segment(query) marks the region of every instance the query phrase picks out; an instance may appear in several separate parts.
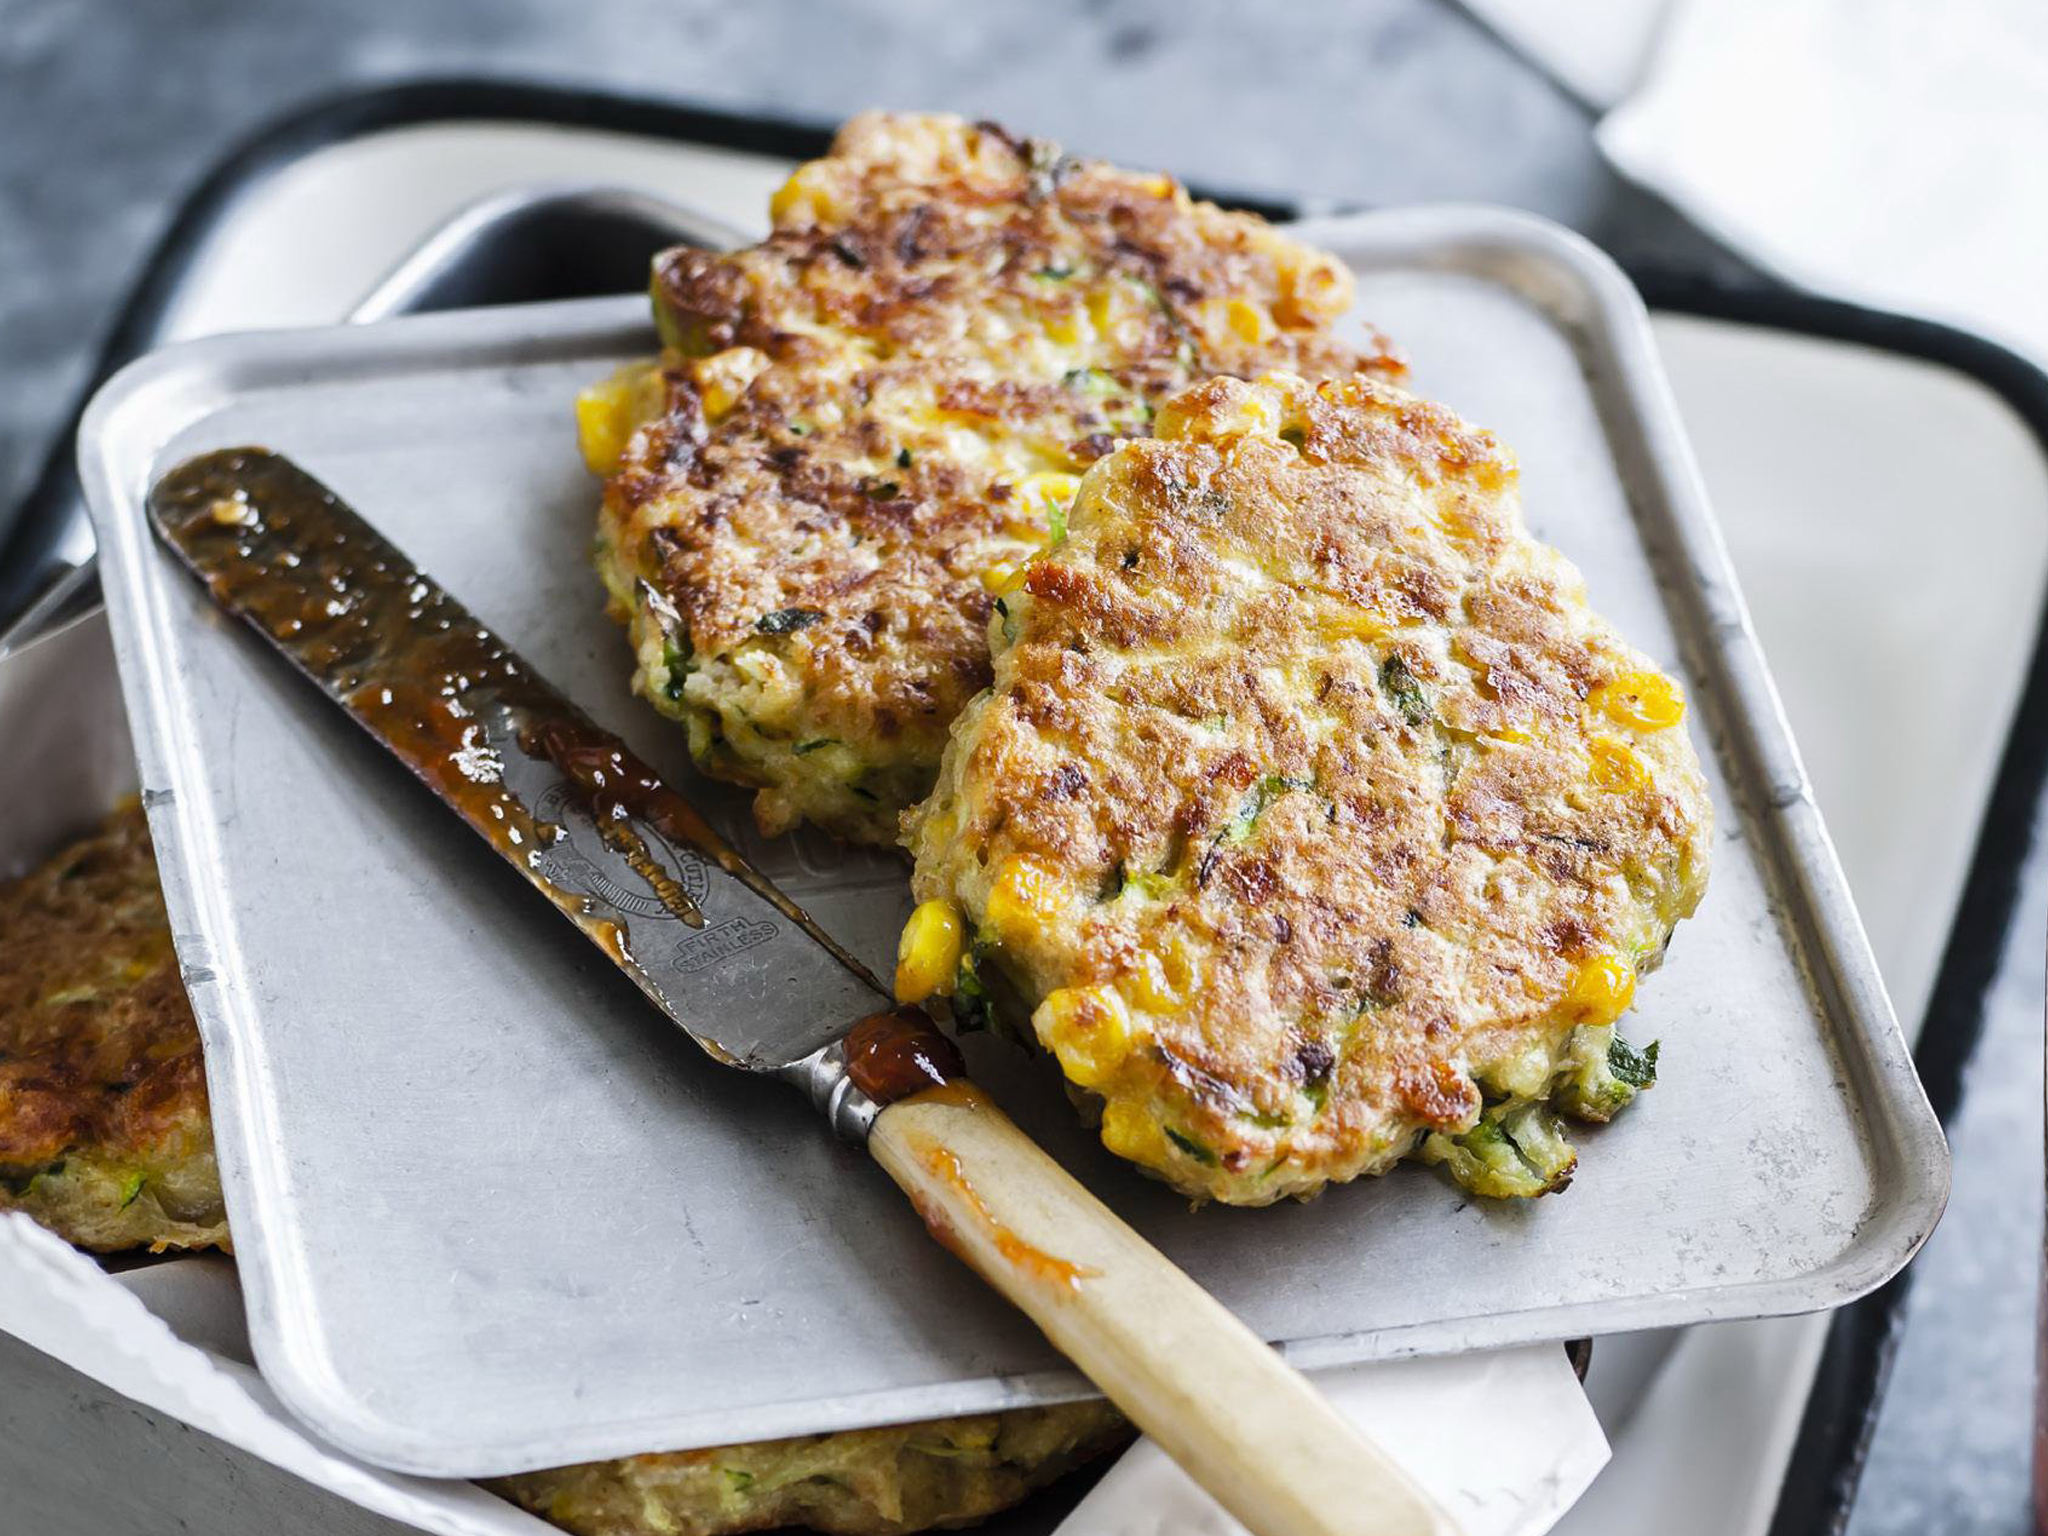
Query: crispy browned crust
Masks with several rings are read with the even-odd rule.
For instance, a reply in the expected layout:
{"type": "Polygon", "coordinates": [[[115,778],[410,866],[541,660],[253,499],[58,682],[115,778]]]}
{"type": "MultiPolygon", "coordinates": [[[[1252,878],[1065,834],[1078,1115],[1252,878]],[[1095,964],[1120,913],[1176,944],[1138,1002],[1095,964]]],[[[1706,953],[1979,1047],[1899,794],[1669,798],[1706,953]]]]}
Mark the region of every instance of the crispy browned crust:
{"type": "Polygon", "coordinates": [[[654,294],[667,341],[667,412],[638,435],[605,493],[600,556],[618,615],[632,619],[640,688],[657,706],[690,720],[700,761],[719,774],[766,787],[756,809],[770,831],[806,816],[852,838],[892,843],[897,813],[928,790],[951,719],[990,676],[983,632],[1003,563],[1020,561],[1044,540],[1048,513],[1031,477],[1080,471],[1121,438],[1147,433],[1155,403],[1195,379],[1285,367],[1312,375],[1400,371],[1381,337],[1332,329],[1350,305],[1350,275],[1335,259],[1285,238],[1256,218],[1193,202],[1170,179],[1062,157],[1055,147],[947,117],[865,114],[845,126],[828,158],[803,167],[776,201],[774,232],[760,246],[730,255],[680,248],[659,259],[654,294]]]}
{"type": "Polygon", "coordinates": [[[884,1536],[974,1524],[1087,1461],[1129,1440],[1130,1425],[1106,1402],[1085,1403],[601,1462],[496,1480],[488,1486],[579,1536],[720,1536],[799,1525],[840,1536],[884,1536]]]}
{"type": "Polygon", "coordinates": [[[1254,387],[1226,379],[1196,386],[1161,411],[1157,440],[1127,443],[1086,477],[1067,543],[1032,562],[995,643],[995,690],[961,715],[933,798],[906,818],[919,898],[956,901],[1066,1069],[1104,1100],[1104,1141],[1189,1192],[1254,1205],[1388,1167],[1429,1132],[1470,1130],[1485,1100],[1540,1099],[1569,1063],[1576,1029],[1608,1023],[1628,998],[1597,986],[1608,963],[1647,971],[1704,889],[1712,812],[1685,728],[1617,725],[1596,689],[1630,678],[1667,682],[1586,606],[1577,571],[1524,532],[1508,453],[1445,409],[1365,379],[1313,386],[1279,375],[1254,387]]]}
{"type": "Polygon", "coordinates": [[[0,889],[0,1207],[23,1211],[77,1244],[96,1249],[226,1246],[227,1234],[213,1152],[199,1039],[179,976],[143,814],[133,801],[116,811],[101,828],[26,877],[0,889]]]}

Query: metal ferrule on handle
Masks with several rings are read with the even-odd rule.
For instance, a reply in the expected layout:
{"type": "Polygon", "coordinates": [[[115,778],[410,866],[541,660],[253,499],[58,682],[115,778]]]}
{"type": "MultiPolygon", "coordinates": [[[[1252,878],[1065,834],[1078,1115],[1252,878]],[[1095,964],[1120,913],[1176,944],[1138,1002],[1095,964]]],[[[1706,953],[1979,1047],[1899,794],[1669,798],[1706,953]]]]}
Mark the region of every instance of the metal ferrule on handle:
{"type": "Polygon", "coordinates": [[[839,1136],[855,1145],[865,1145],[881,1107],[851,1081],[843,1039],[834,1041],[801,1059],[777,1070],[776,1075],[802,1090],[839,1136]]]}

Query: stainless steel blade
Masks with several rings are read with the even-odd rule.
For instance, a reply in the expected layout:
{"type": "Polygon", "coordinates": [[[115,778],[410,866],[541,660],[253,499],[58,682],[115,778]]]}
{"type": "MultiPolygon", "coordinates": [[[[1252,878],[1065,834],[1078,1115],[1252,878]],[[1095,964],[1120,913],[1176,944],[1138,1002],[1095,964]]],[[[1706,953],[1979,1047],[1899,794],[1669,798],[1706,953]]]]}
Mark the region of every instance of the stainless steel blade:
{"type": "Polygon", "coordinates": [[[768,882],[616,736],[600,728],[330,490],[287,459],[259,448],[235,448],[202,455],[171,469],[150,492],[149,511],[159,535],[208,586],[219,605],[247,621],[394,755],[616,961],[661,1009],[718,1059],[752,1070],[780,1069],[814,1054],[889,997],[877,979],[768,882]]]}

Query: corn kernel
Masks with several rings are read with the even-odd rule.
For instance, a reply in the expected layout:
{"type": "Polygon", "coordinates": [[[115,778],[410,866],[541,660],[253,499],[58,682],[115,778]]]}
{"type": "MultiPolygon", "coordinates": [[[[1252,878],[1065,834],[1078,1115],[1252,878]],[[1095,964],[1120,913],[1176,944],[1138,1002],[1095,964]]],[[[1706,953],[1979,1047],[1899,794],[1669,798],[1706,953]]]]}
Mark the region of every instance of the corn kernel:
{"type": "Polygon", "coordinates": [[[1182,1007],[1187,1000],[1191,975],[1184,953],[1175,945],[1163,955],[1149,950],[1141,950],[1135,968],[1119,978],[1119,986],[1133,1005],[1153,1013],[1167,1013],[1182,1007]]]}
{"type": "Polygon", "coordinates": [[[913,911],[900,936],[893,990],[898,1003],[915,1004],[950,992],[962,956],[964,927],[958,910],[951,901],[936,899],[923,902],[913,911]]]}
{"type": "Polygon", "coordinates": [[[769,209],[772,223],[778,228],[815,224],[831,216],[835,207],[828,186],[830,171],[817,162],[800,167],[772,196],[769,209]]]}
{"type": "Polygon", "coordinates": [[[1031,938],[1050,925],[1060,912],[1063,902],[1056,876],[1029,855],[1014,855],[1004,862],[993,881],[986,903],[986,918],[999,934],[1031,938]]]}
{"type": "Polygon", "coordinates": [[[1048,338],[1058,346],[1071,349],[1080,347],[1086,339],[1083,330],[1083,313],[1078,309],[1070,309],[1048,316],[1044,322],[1044,328],[1048,338]]]}
{"type": "Polygon", "coordinates": [[[1136,322],[1151,306],[1151,301],[1129,281],[1117,281],[1092,290],[1087,299],[1087,312],[1097,336],[1108,339],[1113,345],[1122,346],[1130,339],[1126,333],[1127,327],[1136,322]]]}
{"type": "Polygon", "coordinates": [[[1372,407],[1380,403],[1380,397],[1375,394],[1373,385],[1362,377],[1355,376],[1322,380],[1315,386],[1317,395],[1332,404],[1342,407],[1372,407]]]}
{"type": "Polygon", "coordinates": [[[620,368],[610,377],[579,392],[575,404],[579,446],[589,470],[601,476],[615,473],[633,437],[642,425],[662,412],[665,388],[660,368],[640,363],[620,368]]]}
{"type": "Polygon", "coordinates": [[[1142,1163],[1153,1160],[1161,1138],[1153,1119],[1140,1104],[1129,1100],[1111,1100],[1104,1108],[1100,1131],[1101,1140],[1108,1150],[1125,1159],[1142,1163]]]}
{"type": "Polygon", "coordinates": [[[1352,286],[1349,274],[1332,259],[1310,259],[1297,267],[1282,272],[1283,296],[1281,307],[1284,317],[1298,324],[1310,324],[1337,319],[1351,306],[1352,286]]]}
{"type": "Polygon", "coordinates": [[[771,196],[769,208],[772,223],[780,225],[805,195],[805,190],[801,183],[800,175],[792,175],[771,196]]]}
{"type": "Polygon", "coordinates": [[[1471,538],[1477,530],[1462,504],[1457,499],[1435,504],[1427,514],[1432,524],[1452,539],[1461,540],[1471,538]]]}
{"type": "Polygon", "coordinates": [[[575,409],[579,445],[587,467],[594,475],[607,476],[617,471],[630,435],[625,425],[624,390],[617,380],[586,387],[576,396],[575,409]]]}
{"type": "Polygon", "coordinates": [[[1592,740],[1587,749],[1591,764],[1591,778],[1601,787],[1619,792],[1641,791],[1649,788],[1652,782],[1649,770],[1640,757],[1626,745],[1614,738],[1600,737],[1592,740]]]}
{"type": "Polygon", "coordinates": [[[769,363],[767,355],[751,347],[733,347],[699,359],[691,365],[691,376],[698,386],[701,407],[707,422],[715,422],[729,413],[769,363]]]}
{"type": "Polygon", "coordinates": [[[1042,522],[1049,521],[1056,510],[1070,506],[1080,486],[1079,477],[1065,472],[1048,471],[1026,475],[1017,487],[1018,498],[1022,505],[1042,522]]]}
{"type": "Polygon", "coordinates": [[[1248,345],[1262,345],[1271,339],[1275,330],[1271,318],[1264,309],[1240,298],[1232,298],[1225,306],[1224,316],[1229,329],[1240,340],[1248,345]]]}
{"type": "Polygon", "coordinates": [[[1636,985],[1636,973],[1629,961],[1619,956],[1600,956],[1586,962],[1576,973],[1566,995],[1566,1007],[1575,1023],[1594,1025],[1611,1024],[1631,1005],[1636,985]]]}
{"type": "Polygon", "coordinates": [[[1353,638],[1368,641],[1384,638],[1393,631],[1381,614],[1369,608],[1352,606],[1325,614],[1320,625],[1326,638],[1333,639],[1353,638]]]}
{"type": "Polygon", "coordinates": [[[992,594],[1001,595],[1014,584],[1018,576],[1018,565],[1010,561],[998,561],[985,568],[980,577],[983,587],[992,594]]]}
{"type": "Polygon", "coordinates": [[[1084,1088],[1098,1088],[1112,1078],[1132,1047],[1134,1035],[1129,1011],[1121,995],[1111,986],[1099,984],[1057,989],[1046,997],[1033,1017],[1034,1028],[1052,1047],[1067,1078],[1084,1088]]]}
{"type": "Polygon", "coordinates": [[[1653,671],[1638,671],[1626,674],[1594,690],[1588,700],[1591,705],[1617,723],[1641,731],[1655,731],[1675,726],[1684,717],[1685,701],[1679,686],[1671,679],[1653,671]]]}
{"type": "Polygon", "coordinates": [[[1233,419],[1225,429],[1225,435],[1275,435],[1279,429],[1281,415],[1274,396],[1267,389],[1254,388],[1243,395],[1238,402],[1233,419]]]}

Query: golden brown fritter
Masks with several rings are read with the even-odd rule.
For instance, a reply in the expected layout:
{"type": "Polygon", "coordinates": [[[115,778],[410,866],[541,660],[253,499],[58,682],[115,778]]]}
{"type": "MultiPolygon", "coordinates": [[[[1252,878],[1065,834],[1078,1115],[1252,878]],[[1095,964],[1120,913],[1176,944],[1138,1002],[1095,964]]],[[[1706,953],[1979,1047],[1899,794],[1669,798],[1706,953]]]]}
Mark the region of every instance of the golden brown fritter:
{"type": "Polygon", "coordinates": [[[949,117],[867,114],[844,127],[828,157],[802,167],[773,201],[774,233],[741,253],[673,250],[658,260],[653,295],[667,350],[659,371],[628,371],[578,402],[587,458],[607,472],[598,557],[615,616],[631,623],[638,691],[687,725],[698,762],[717,775],[760,786],[756,816],[769,832],[807,818],[852,839],[892,844],[900,811],[929,790],[951,718],[989,679],[984,629],[994,593],[1063,515],[1078,473],[1119,439],[1146,434],[1157,401],[1196,379],[1286,367],[1313,375],[1400,371],[1378,336],[1335,334],[1352,301],[1349,271],[1252,217],[1192,201],[1171,179],[1065,158],[1055,147],[949,117]]]}
{"type": "Polygon", "coordinates": [[[905,936],[902,990],[949,989],[972,1009],[997,981],[1014,990],[1069,1079],[1101,1100],[1104,1143],[1191,1194],[1256,1205],[1376,1171],[1419,1149],[1485,1194],[1535,1194],[1562,1184],[1572,1160],[1551,1109],[1603,1120],[1647,1080],[1654,1063],[1614,1041],[1612,1025],[1706,883],[1711,811],[1675,685],[1588,610],[1573,566],[1524,532],[1508,453],[1445,409],[1367,379],[1311,384],[1280,375],[1199,384],[1162,408],[1155,440],[1126,443],[1087,474],[1064,543],[1031,562],[992,628],[996,686],[957,720],[934,797],[905,819],[921,906],[905,936]]]}
{"type": "Polygon", "coordinates": [[[878,1536],[971,1524],[1014,1504],[1033,1490],[1131,1438],[1123,1417],[1104,1402],[1075,1404],[597,1463],[498,1480],[490,1486],[578,1536],[718,1536],[797,1525],[842,1536],[878,1536]]]}
{"type": "MultiPolygon", "coordinates": [[[[17,1209],[76,1244],[99,1250],[228,1247],[197,1034],[178,973],[143,812],[131,800],[97,831],[0,893],[0,1209],[17,1209]]],[[[643,1455],[497,1480],[492,1487],[544,1517],[586,1536],[716,1536],[800,1523],[830,1533],[898,1533],[978,1521],[1131,1436],[1125,1420],[1107,1403],[1086,1403],[684,1452],[643,1455]]]]}
{"type": "Polygon", "coordinates": [[[99,831],[0,891],[0,1209],[19,1209],[74,1243],[101,1251],[145,1245],[154,1249],[226,1246],[227,1233],[213,1151],[199,1038],[177,969],[142,810],[132,800],[114,813],[99,831]]]}

